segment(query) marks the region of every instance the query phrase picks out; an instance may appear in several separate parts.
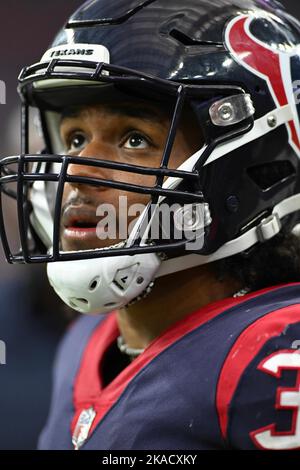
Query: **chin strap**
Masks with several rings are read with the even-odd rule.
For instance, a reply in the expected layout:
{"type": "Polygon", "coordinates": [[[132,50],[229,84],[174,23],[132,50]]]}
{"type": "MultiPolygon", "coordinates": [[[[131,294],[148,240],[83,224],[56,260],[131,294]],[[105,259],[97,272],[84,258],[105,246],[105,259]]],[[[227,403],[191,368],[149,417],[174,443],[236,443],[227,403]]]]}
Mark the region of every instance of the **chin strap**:
{"type": "Polygon", "coordinates": [[[243,252],[259,242],[264,242],[272,238],[280,232],[282,226],[281,219],[290,214],[300,210],[300,194],[296,194],[282,201],[274,207],[271,215],[261,221],[259,225],[249,230],[239,237],[226,243],[215,252],[210,255],[191,254],[163,261],[160,268],[156,274],[156,278],[164,276],[172,273],[181,271],[205,264],[243,252]]]}

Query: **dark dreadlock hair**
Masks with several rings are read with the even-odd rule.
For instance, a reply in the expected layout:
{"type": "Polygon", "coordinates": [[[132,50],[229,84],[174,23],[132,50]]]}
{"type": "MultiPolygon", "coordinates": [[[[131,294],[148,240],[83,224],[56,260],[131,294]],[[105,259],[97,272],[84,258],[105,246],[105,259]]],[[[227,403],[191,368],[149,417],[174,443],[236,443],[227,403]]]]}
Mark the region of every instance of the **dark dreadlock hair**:
{"type": "Polygon", "coordinates": [[[257,290],[285,283],[300,282],[300,238],[296,234],[289,232],[281,231],[278,235],[266,242],[262,243],[255,247],[247,254],[239,254],[219,261],[217,267],[220,280],[229,273],[232,277],[240,282],[244,286],[252,290],[257,290]]]}

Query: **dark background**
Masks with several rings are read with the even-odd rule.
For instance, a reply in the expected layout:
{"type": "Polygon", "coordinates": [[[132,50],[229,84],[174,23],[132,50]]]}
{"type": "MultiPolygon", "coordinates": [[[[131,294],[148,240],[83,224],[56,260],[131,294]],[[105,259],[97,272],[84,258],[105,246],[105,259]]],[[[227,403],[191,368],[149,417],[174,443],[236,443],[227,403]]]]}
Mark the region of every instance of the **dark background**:
{"type": "MultiPolygon", "coordinates": [[[[6,365],[0,365],[0,449],[35,449],[38,435],[45,422],[48,411],[51,389],[51,374],[54,357],[58,342],[69,323],[71,313],[56,298],[47,282],[44,266],[10,266],[3,259],[2,251],[0,248],[0,339],[6,343],[6,365]]],[[[7,89],[6,105],[0,105],[0,155],[19,153],[19,115],[18,96],[16,91],[17,77],[22,67],[38,61],[58,30],[64,23],[66,19],[82,2],[81,0],[0,0],[0,80],[5,81],[7,89]]]]}
{"type": "MultiPolygon", "coordinates": [[[[0,250],[0,340],[5,341],[7,348],[7,364],[0,367],[0,449],[30,449],[35,448],[38,434],[46,418],[51,388],[51,372],[54,355],[57,344],[70,319],[70,313],[54,298],[46,280],[43,267],[13,266],[6,265],[0,250]]],[[[66,19],[82,2],[81,0],[0,0],[0,79],[7,84],[7,105],[0,105],[0,156],[11,155],[19,152],[18,98],[16,90],[17,77],[22,67],[38,61],[58,30],[62,26],[66,19]]],[[[281,2],[296,16],[300,17],[300,0],[285,0],[281,2]]]]}

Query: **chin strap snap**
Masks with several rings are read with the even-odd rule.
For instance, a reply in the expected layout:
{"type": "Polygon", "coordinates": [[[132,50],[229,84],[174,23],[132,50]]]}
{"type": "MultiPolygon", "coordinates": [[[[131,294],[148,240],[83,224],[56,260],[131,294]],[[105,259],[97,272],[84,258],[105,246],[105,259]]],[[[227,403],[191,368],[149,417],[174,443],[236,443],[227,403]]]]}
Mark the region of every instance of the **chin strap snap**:
{"type": "Polygon", "coordinates": [[[279,233],[282,227],[281,221],[278,214],[274,213],[265,219],[258,225],[257,230],[257,235],[258,241],[263,242],[264,242],[272,238],[279,233]]]}

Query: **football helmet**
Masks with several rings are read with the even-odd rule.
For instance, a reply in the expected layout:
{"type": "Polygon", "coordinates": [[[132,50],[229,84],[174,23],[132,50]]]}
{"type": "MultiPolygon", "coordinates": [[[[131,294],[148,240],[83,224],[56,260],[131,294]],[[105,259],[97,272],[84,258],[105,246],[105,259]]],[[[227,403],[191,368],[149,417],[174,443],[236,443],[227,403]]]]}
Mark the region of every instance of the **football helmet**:
{"type": "Polygon", "coordinates": [[[22,147],[20,156],[4,157],[0,164],[1,208],[0,212],[1,234],[5,254],[9,262],[47,262],[50,283],[65,302],[80,312],[103,313],[123,306],[144,296],[150,289],[155,278],[241,253],[275,236],[281,229],[292,230],[300,219],[300,109],[299,105],[300,67],[300,24],[277,2],[268,0],[134,0],[89,0],[73,14],[39,62],[23,69],[19,77],[19,90],[22,102],[22,147]],[[84,158],[64,154],[58,131],[62,111],[67,107],[118,99],[122,96],[152,100],[171,110],[169,131],[159,166],[154,168],[96,158],[84,158]],[[112,188],[147,195],[150,200],[126,239],[105,248],[71,251],[63,251],[60,240],[62,200],[66,183],[112,188]],[[187,106],[192,111],[204,141],[195,153],[185,156],[179,168],[170,168],[169,160],[180,120],[187,106]],[[6,229],[4,196],[15,198],[19,225],[21,251],[11,249],[6,229]],[[83,165],[120,171],[120,180],[73,175],[69,171],[70,165],[83,165]],[[37,109],[44,148],[38,153],[30,151],[29,121],[33,109],[37,109]],[[164,228],[157,214],[163,204],[169,206],[176,204],[177,210],[170,213],[171,235],[164,237],[164,228]],[[135,185],[125,180],[129,173],[154,176],[154,185],[135,185]],[[183,228],[181,237],[174,236],[177,219],[183,228]],[[161,228],[155,236],[151,236],[151,228],[156,224],[161,228]]]}

